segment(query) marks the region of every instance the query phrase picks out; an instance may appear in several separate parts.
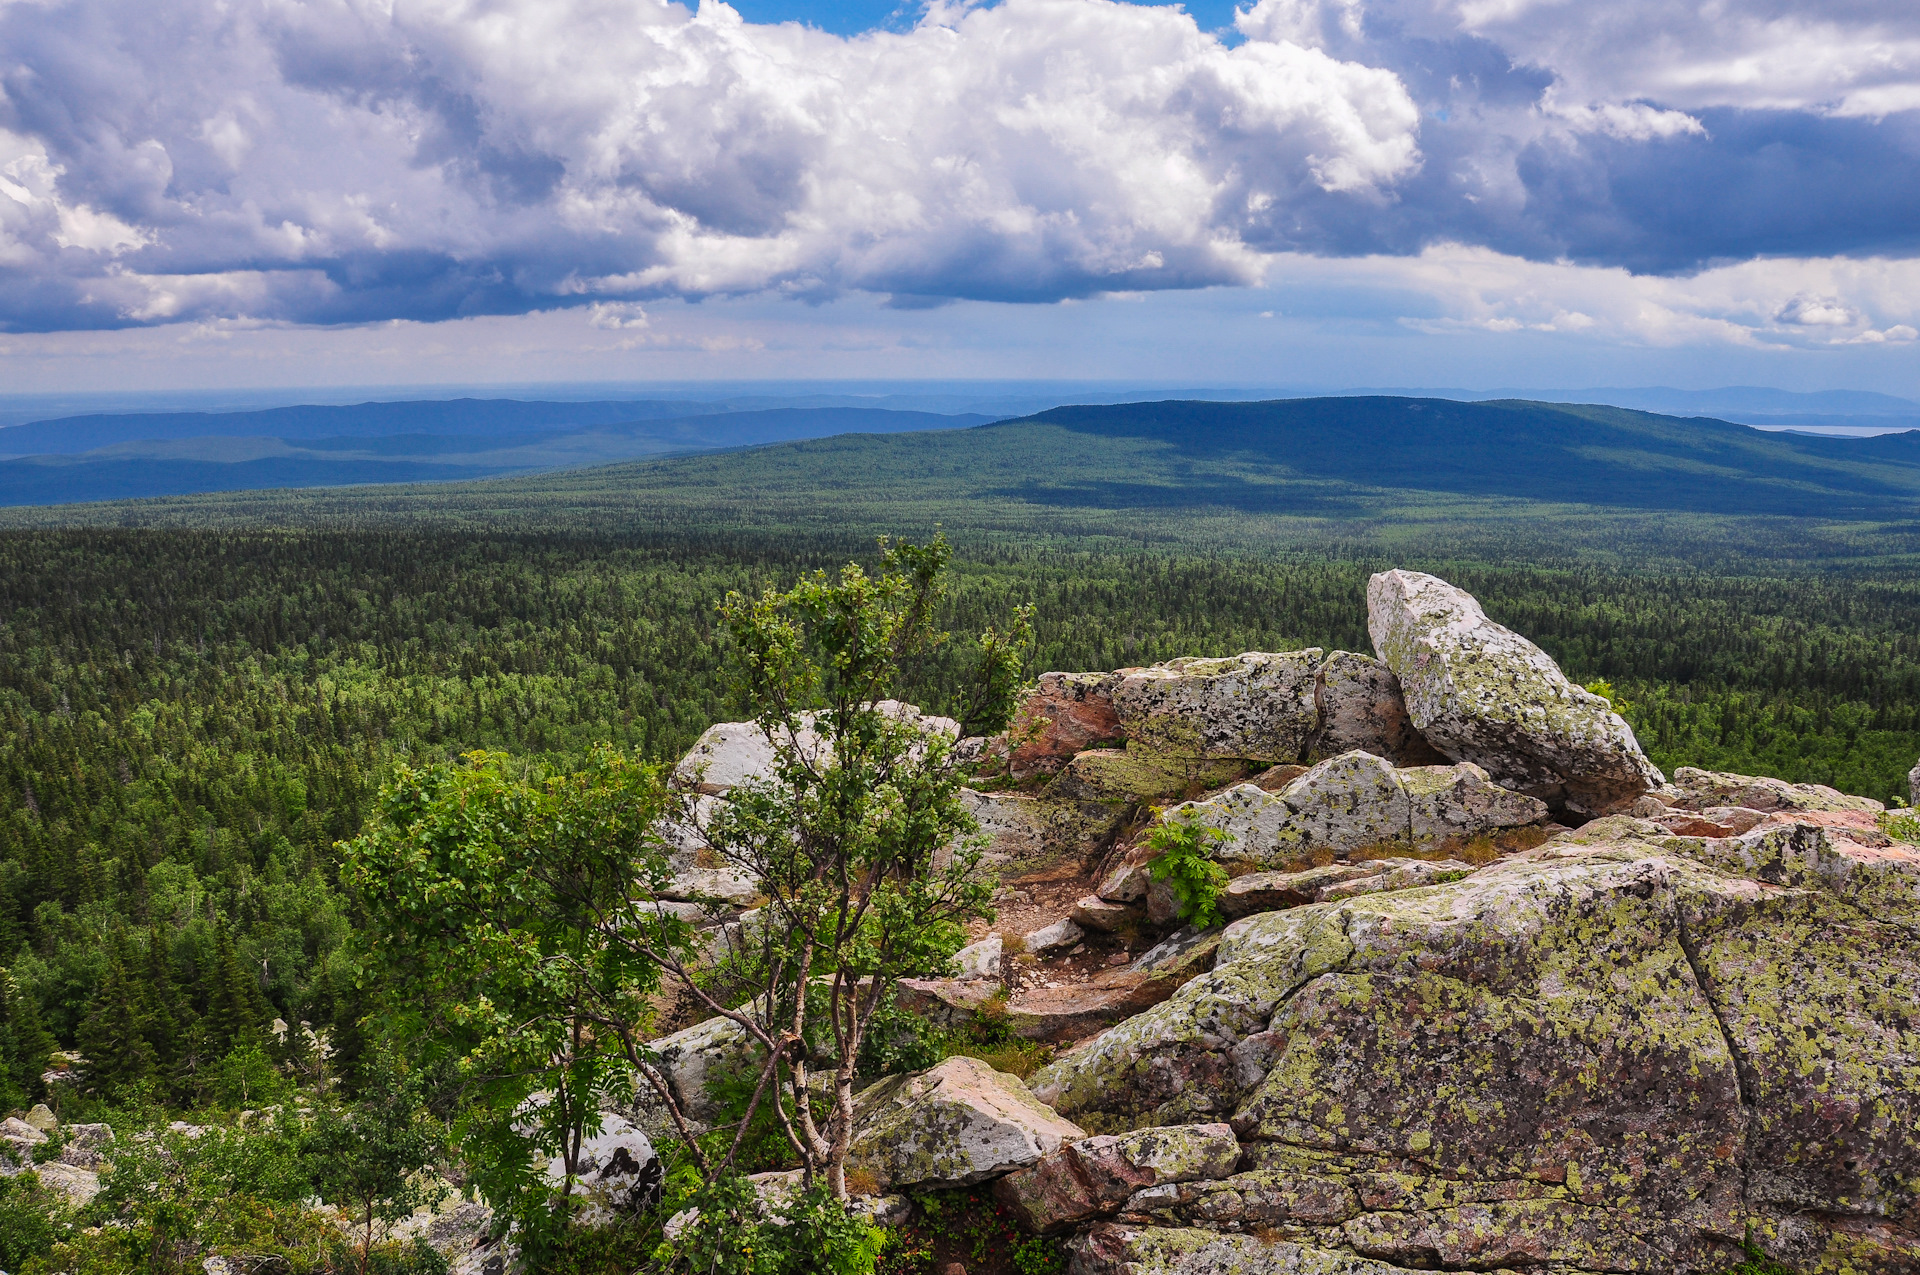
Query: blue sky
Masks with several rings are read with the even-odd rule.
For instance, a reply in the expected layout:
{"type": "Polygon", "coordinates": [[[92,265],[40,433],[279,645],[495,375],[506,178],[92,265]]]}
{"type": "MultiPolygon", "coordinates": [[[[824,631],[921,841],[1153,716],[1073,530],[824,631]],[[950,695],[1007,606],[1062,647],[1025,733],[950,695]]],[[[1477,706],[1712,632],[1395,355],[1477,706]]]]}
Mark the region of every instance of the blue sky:
{"type": "Polygon", "coordinates": [[[46,0],[0,7],[0,391],[289,384],[788,377],[1135,376],[1250,384],[1765,384],[1920,392],[1920,9],[1905,1],[1299,0],[1167,7],[1086,0],[681,4],[665,0],[306,0],[46,0]]]}

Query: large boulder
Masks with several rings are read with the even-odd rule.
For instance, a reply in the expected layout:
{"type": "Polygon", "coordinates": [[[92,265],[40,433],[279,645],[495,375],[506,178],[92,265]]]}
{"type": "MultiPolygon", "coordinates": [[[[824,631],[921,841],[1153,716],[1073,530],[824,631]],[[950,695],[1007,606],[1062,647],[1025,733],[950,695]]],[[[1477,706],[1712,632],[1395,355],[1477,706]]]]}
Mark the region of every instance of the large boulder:
{"type": "Polygon", "coordinates": [[[1061,866],[1076,873],[1084,862],[1104,851],[1127,822],[1133,804],[1128,801],[1072,800],[1005,792],[985,792],[969,788],[961,790],[962,804],[975,819],[986,842],[987,861],[999,867],[1003,875],[1014,878],[1061,866]]]}
{"type": "MultiPolygon", "coordinates": [[[[757,1067],[762,1057],[761,1047],[741,1025],[726,1017],[714,1017],[646,1045],[685,1115],[703,1129],[721,1115],[720,1082],[757,1067]]],[[[644,1080],[636,1088],[636,1122],[655,1136],[671,1136],[673,1131],[664,1106],[644,1080]]]]}
{"type": "Polygon", "coordinates": [[[1497,787],[1476,765],[1400,768],[1372,754],[1356,751],[1320,762],[1273,794],[1246,783],[1210,798],[1174,807],[1168,819],[1198,819],[1227,835],[1214,851],[1218,859],[1270,868],[1296,863],[1321,850],[1342,858],[1456,844],[1545,821],[1549,809],[1542,801],[1497,787]]]}
{"type": "Polygon", "coordinates": [[[1014,778],[1055,773],[1077,754],[1098,744],[1115,742],[1125,737],[1111,696],[1121,674],[1049,672],[1041,675],[1035,691],[1016,713],[1011,734],[1020,742],[1008,759],[1014,778]]]}
{"type": "Polygon", "coordinates": [[[1315,700],[1318,723],[1307,753],[1315,761],[1358,750],[1380,756],[1400,766],[1443,764],[1449,761],[1422,738],[1409,716],[1398,679],[1386,665],[1366,655],[1336,650],[1328,655],[1315,674],[1315,700]]]}
{"type": "Polygon", "coordinates": [[[750,907],[762,898],[759,881],[749,870],[725,858],[711,846],[704,830],[722,804],[719,798],[704,794],[689,794],[680,804],[680,808],[656,826],[668,849],[672,878],[660,892],[662,900],[718,902],[733,907],[750,907]]]}
{"type": "Polygon", "coordinates": [[[993,1194],[1009,1207],[1028,1229],[1037,1233],[1056,1232],[1073,1223],[1116,1211],[1138,1191],[1160,1185],[1226,1177],[1234,1171],[1241,1151],[1231,1127],[1219,1122],[1090,1137],[1066,1145],[1030,1166],[997,1180],[993,1194]]]}
{"type": "Polygon", "coordinates": [[[873,1172],[883,1189],[919,1187],[923,1189],[971,1185],[1032,1164],[1064,1143],[1085,1137],[1085,1131],[1036,1100],[1019,1078],[970,1057],[951,1057],[926,1072],[886,1079],[862,1092],[856,1102],[855,1131],[848,1165],[873,1172]]]}
{"type": "Polygon", "coordinates": [[[1282,653],[1251,652],[1227,658],[1182,658],[1124,673],[1111,696],[1127,739],[1164,756],[1229,758],[1277,762],[1297,762],[1306,751],[1318,723],[1314,681],[1324,653],[1318,648],[1282,653]]]}
{"type": "MultiPolygon", "coordinates": [[[[601,1112],[599,1132],[583,1137],[576,1157],[574,1191],[584,1205],[580,1220],[590,1225],[600,1225],[657,1201],[663,1177],[662,1165],[645,1133],[616,1112],[601,1112]]],[[[565,1182],[565,1161],[554,1157],[542,1171],[556,1193],[565,1182]]]]}
{"type": "Polygon", "coordinates": [[[1426,740],[1451,759],[1479,764],[1496,783],[1586,815],[1610,811],[1662,786],[1663,777],[1642,752],[1630,728],[1605,699],[1572,684],[1544,651],[1523,637],[1488,619],[1474,597],[1436,577],[1397,569],[1371,577],[1368,592],[1368,629],[1379,657],[1398,677],[1412,721],[1426,740]]]}
{"type": "Polygon", "coordinates": [[[1243,1147],[1238,1174],[1137,1193],[1118,1218],[1194,1241],[1158,1265],[1085,1265],[1084,1270],[1220,1271],[1189,1256],[1216,1241],[1196,1232],[1249,1231],[1246,1270],[1365,1269],[1285,1264],[1280,1238],[1319,1253],[1425,1268],[1543,1267],[1564,1272],[1717,1272],[1736,1264],[1744,1236],[1801,1272],[1906,1273],[1920,1267],[1920,923],[1920,849],[1863,845],[1821,824],[1770,822],[1736,838],[1682,838],[1642,819],[1605,818],[1454,882],[1270,912],[1228,926],[1214,968],[1162,1004],[1072,1051],[1032,1078],[1034,1093],[1080,1123],[1104,1131],[1227,1118],[1243,1147]]]}
{"type": "Polygon", "coordinates": [[[1045,789],[1051,799],[1133,804],[1153,802],[1225,786],[1246,774],[1246,764],[1238,759],[1176,757],[1152,753],[1137,744],[1125,749],[1095,749],[1076,755],[1045,789]]]}

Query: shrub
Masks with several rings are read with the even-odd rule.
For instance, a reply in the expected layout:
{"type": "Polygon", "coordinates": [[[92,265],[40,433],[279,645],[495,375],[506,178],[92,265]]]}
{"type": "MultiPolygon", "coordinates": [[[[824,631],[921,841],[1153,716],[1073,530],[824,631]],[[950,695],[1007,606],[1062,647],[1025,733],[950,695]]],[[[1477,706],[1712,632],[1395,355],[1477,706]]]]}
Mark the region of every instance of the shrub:
{"type": "Polygon", "coordinates": [[[1204,929],[1220,922],[1218,907],[1229,880],[1226,870],[1212,858],[1212,847],[1226,840],[1226,834],[1189,814],[1177,819],[1162,819],[1148,834],[1148,845],[1159,854],[1148,867],[1153,878],[1167,883],[1178,901],[1181,921],[1204,929]]]}

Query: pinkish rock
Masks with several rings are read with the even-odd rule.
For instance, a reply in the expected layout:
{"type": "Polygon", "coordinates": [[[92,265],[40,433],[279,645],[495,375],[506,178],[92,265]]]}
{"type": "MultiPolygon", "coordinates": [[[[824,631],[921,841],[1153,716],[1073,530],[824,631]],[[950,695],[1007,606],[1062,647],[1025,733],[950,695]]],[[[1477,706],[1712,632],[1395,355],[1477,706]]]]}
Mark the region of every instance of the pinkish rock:
{"type": "Polygon", "coordinates": [[[1662,794],[1671,808],[1699,811],[1712,807],[1740,807],[1765,813],[1849,811],[1876,816],[1885,808],[1878,800],[1847,795],[1825,785],[1788,783],[1784,780],[1680,767],[1662,794]]]}
{"type": "Polygon", "coordinates": [[[1070,912],[1070,918],[1087,929],[1110,933],[1130,924],[1136,924],[1146,919],[1144,909],[1136,905],[1112,902],[1095,895],[1089,895],[1075,901],[1070,912]]]}
{"type": "Polygon", "coordinates": [[[1225,1177],[1233,1172],[1241,1152],[1232,1130],[1225,1122],[1140,1130],[1124,1134],[1089,1137],[1067,1145],[995,1183],[994,1192],[1035,1233],[1055,1233],[1076,1222],[1117,1210],[1137,1191],[1154,1186],[1225,1177]]]}
{"type": "Polygon", "coordinates": [[[1016,711],[1012,734],[1037,726],[1037,732],[1016,748],[1009,759],[1014,778],[1059,772],[1073,756],[1097,744],[1125,738],[1111,695],[1122,674],[1049,672],[1041,675],[1035,693],[1016,711]]]}
{"type": "Polygon", "coordinates": [[[1397,766],[1445,765],[1449,760],[1421,736],[1410,719],[1397,677],[1384,664],[1366,655],[1335,650],[1316,670],[1315,697],[1319,723],[1309,746],[1309,758],[1317,761],[1358,750],[1385,758],[1397,766]]]}

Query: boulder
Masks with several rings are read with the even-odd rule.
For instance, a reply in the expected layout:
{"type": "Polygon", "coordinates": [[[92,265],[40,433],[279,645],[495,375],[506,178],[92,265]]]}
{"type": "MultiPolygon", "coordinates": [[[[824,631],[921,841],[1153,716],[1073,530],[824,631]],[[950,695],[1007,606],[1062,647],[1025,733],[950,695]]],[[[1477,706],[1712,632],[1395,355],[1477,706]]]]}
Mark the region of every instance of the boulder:
{"type": "Polygon", "coordinates": [[[1008,873],[1028,873],[1066,864],[1077,871],[1080,865],[1105,850],[1128,820],[1131,802],[1060,800],[1014,793],[980,791],[969,788],[961,790],[961,800],[987,839],[987,860],[1008,873]]]}
{"type": "Polygon", "coordinates": [[[1011,734],[1018,737],[1028,730],[1034,731],[1010,754],[1010,771],[1016,779],[1057,772],[1075,755],[1096,745],[1125,738],[1112,698],[1120,674],[1051,672],[1040,675],[1035,693],[1017,710],[1011,734]]]}
{"type": "Polygon", "coordinates": [[[1369,866],[1379,869],[1374,873],[1329,886],[1320,891],[1317,901],[1335,901],[1365,894],[1412,889],[1459,880],[1473,873],[1476,869],[1470,864],[1455,860],[1422,860],[1395,858],[1378,861],[1369,866]]]}
{"type": "Polygon", "coordinates": [[[1909,773],[1909,803],[1911,808],[1920,809],[1920,762],[1909,773]]]}
{"type": "MultiPolygon", "coordinates": [[[[646,1134],[617,1112],[601,1112],[600,1131],[582,1138],[577,1159],[574,1191],[585,1203],[581,1220],[590,1225],[599,1225],[658,1201],[664,1170],[646,1134]]],[[[565,1181],[565,1163],[557,1158],[549,1160],[543,1172],[552,1188],[557,1192],[565,1181]]]]}
{"type": "Polygon", "coordinates": [[[672,880],[659,892],[662,899],[679,902],[713,901],[732,907],[750,907],[762,898],[757,878],[747,869],[726,859],[711,847],[703,831],[720,806],[719,799],[709,795],[692,795],[675,814],[662,820],[657,829],[668,846],[672,880]]]}
{"type": "Polygon", "coordinates": [[[60,1194],[71,1207],[78,1209],[90,1203],[102,1188],[97,1172],[58,1161],[33,1166],[42,1185],[60,1194]]]}
{"type": "Polygon", "coordinates": [[[1748,776],[1681,766],[1662,793],[1665,803],[1673,809],[1699,811],[1717,807],[1742,808],[1765,813],[1784,812],[1857,812],[1877,816],[1885,809],[1882,803],[1871,798],[1851,796],[1820,784],[1792,784],[1775,778],[1748,776]]]}
{"type": "Polygon", "coordinates": [[[1368,591],[1368,625],[1377,654],[1399,679],[1412,721],[1425,739],[1447,757],[1480,765],[1495,783],[1585,815],[1605,812],[1661,787],[1664,778],[1644,755],[1626,722],[1612,711],[1608,701],[1571,683],[1547,654],[1525,638],[1489,620],[1470,594],[1432,576],[1398,569],[1372,576],[1368,591]]]}
{"type": "Polygon", "coordinates": [[[1123,750],[1102,749],[1083,752],[1074,757],[1047,787],[1046,794],[1052,799],[1139,804],[1215,789],[1241,778],[1247,767],[1237,759],[1175,757],[1152,753],[1135,744],[1123,750]]]}
{"type": "Polygon", "coordinates": [[[1386,869],[1379,860],[1358,863],[1335,863],[1295,872],[1262,872],[1247,874],[1231,880],[1220,904],[1221,913],[1231,920],[1263,912],[1300,906],[1319,901],[1327,890],[1381,873],[1386,869]]]}
{"type": "Polygon", "coordinates": [[[1118,1210],[1138,1190],[1164,1184],[1225,1177],[1233,1173],[1240,1151],[1232,1129],[1223,1122],[1142,1130],[1119,1135],[1098,1135],[1065,1145],[1032,1165],[997,1180],[993,1192],[1031,1232],[1056,1233],[1073,1223],[1118,1210]]]}
{"type": "Polygon", "coordinates": [[[1125,673],[1111,695],[1127,738],[1156,753],[1182,757],[1247,759],[1268,762],[1299,762],[1319,722],[1314,699],[1314,677],[1322,658],[1320,648],[1284,653],[1252,652],[1220,659],[1184,658],[1125,673]]]}
{"type": "Polygon", "coordinates": [[[102,1123],[78,1123],[66,1125],[67,1137],[59,1156],[61,1162],[76,1168],[97,1170],[105,1158],[106,1151],[114,1141],[114,1133],[110,1125],[102,1123]]]}
{"type": "MultiPolygon", "coordinates": [[[[720,1110],[710,1084],[728,1073],[756,1067],[760,1059],[760,1046],[743,1027],[726,1017],[715,1017],[652,1042],[647,1045],[688,1119],[705,1124],[719,1118],[720,1110]]],[[[640,1123],[657,1135],[670,1126],[662,1125],[664,1110],[646,1115],[640,1123]]],[[[645,1108],[652,1106],[650,1089],[643,1080],[638,1087],[638,1102],[645,1108]]]]}
{"type": "MultiPolygon", "coordinates": [[[[1339,857],[1440,847],[1546,821],[1549,812],[1545,802],[1497,787],[1480,767],[1467,762],[1445,767],[1398,768],[1370,753],[1352,752],[1318,763],[1274,794],[1244,783],[1213,797],[1172,808],[1167,819],[1196,818],[1228,835],[1213,851],[1219,860],[1270,868],[1296,863],[1321,850],[1339,857]]],[[[1100,893],[1110,898],[1104,881],[1100,893]]]]}
{"type": "MultiPolygon", "coordinates": [[[[721,797],[735,786],[772,777],[776,759],[775,747],[757,721],[717,723],[709,727],[676,765],[671,774],[672,783],[679,789],[721,797]]],[[[808,756],[825,760],[827,753],[825,742],[803,723],[793,737],[808,756]]]]}
{"type": "Polygon", "coordinates": [[[996,933],[960,949],[952,959],[957,972],[955,977],[961,981],[988,979],[997,979],[1001,972],[1003,949],[1003,939],[996,933]]]}
{"type": "Polygon", "coordinates": [[[1264,791],[1271,792],[1278,792],[1294,779],[1305,773],[1310,767],[1300,764],[1285,763],[1272,766],[1249,778],[1247,782],[1264,791]]]}
{"type": "Polygon", "coordinates": [[[956,1027],[969,1022],[1005,991],[997,980],[956,978],[936,979],[905,978],[896,983],[896,1005],[940,1027],[956,1027]]]}
{"type": "Polygon", "coordinates": [[[1026,934],[1022,941],[1022,951],[1038,956],[1060,949],[1070,947],[1084,939],[1085,931],[1071,919],[1063,918],[1026,934]]]}
{"type": "Polygon", "coordinates": [[[1315,701],[1319,724],[1307,749],[1311,760],[1320,760],[1353,751],[1364,751],[1387,759],[1397,766],[1444,764],[1449,760],[1423,738],[1411,722],[1398,680],[1387,666],[1369,656],[1336,650],[1320,665],[1315,676],[1315,701]]]}
{"type": "Polygon", "coordinates": [[[1132,904],[1108,901],[1095,894],[1082,897],[1073,904],[1069,914],[1072,920],[1087,929],[1111,933],[1126,926],[1145,921],[1144,909],[1132,904]]]}
{"type": "MultiPolygon", "coordinates": [[[[1226,928],[1214,968],[1163,1003],[1068,1053],[1033,1077],[1033,1092],[1072,1119],[1106,1131],[1228,1119],[1243,1148],[1238,1175],[1137,1192],[1119,1218],[1144,1219],[1189,1246],[1137,1267],[1091,1265],[1075,1269],[1218,1271],[1229,1267],[1191,1263],[1220,1230],[1248,1230],[1245,1270],[1308,1270],[1280,1244],[1425,1268],[1537,1267],[1564,1272],[1716,1272],[1736,1265],[1743,1235],[1795,1270],[1895,1273],[1920,1263],[1920,1056],[1912,989],[1920,984],[1920,849],[1864,846],[1831,827],[1781,818],[1735,838],[1681,838],[1644,819],[1605,818],[1454,881],[1411,892],[1380,892],[1253,916],[1226,928]]],[[[1116,1232],[1096,1229],[1074,1243],[1085,1262],[1119,1260],[1116,1232]]]]}
{"type": "Polygon", "coordinates": [[[44,1131],[17,1117],[7,1117],[0,1125],[0,1138],[17,1146],[30,1147],[48,1141],[48,1136],[44,1131]]]}
{"type": "Polygon", "coordinates": [[[926,1189],[974,1184],[1034,1163],[1063,1144],[1084,1137],[1086,1132],[1036,1100],[1019,1078],[972,1058],[952,1057],[926,1072],[884,1079],[861,1093],[856,1102],[855,1127],[849,1166],[872,1171],[884,1190],[916,1187],[926,1189]]]}
{"type": "Polygon", "coordinates": [[[44,1133],[51,1134],[58,1126],[58,1121],[49,1107],[44,1104],[37,1104],[24,1116],[24,1122],[44,1133]]]}

